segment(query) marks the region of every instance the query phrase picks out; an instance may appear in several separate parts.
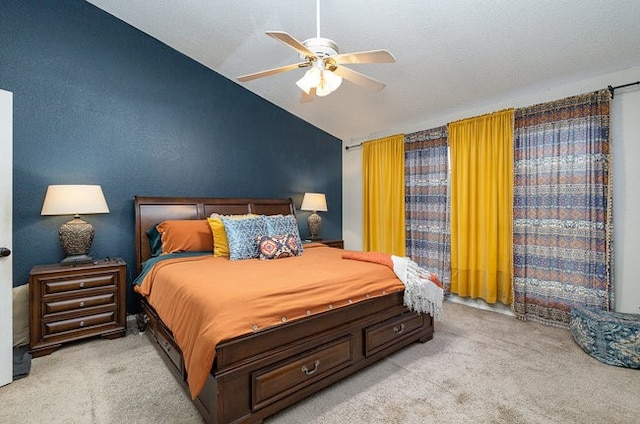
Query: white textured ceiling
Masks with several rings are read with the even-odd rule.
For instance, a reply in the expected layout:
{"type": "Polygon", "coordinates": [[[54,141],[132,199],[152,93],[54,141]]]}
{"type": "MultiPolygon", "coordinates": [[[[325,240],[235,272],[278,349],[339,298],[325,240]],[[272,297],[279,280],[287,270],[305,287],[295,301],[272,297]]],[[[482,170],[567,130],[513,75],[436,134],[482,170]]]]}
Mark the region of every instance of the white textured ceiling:
{"type": "MultiPolygon", "coordinates": [[[[400,128],[452,110],[478,105],[527,89],[575,81],[640,66],[640,0],[402,0],[390,1],[354,0],[321,0],[320,35],[336,41],[342,53],[386,48],[396,57],[396,63],[348,65],[353,69],[386,83],[386,88],[380,92],[372,92],[346,81],[335,93],[308,103],[300,103],[300,91],[295,84],[305,70],[296,70],[240,84],[247,89],[333,135],[344,140],[356,139],[391,128],[400,128]]],[[[87,0],[91,3],[192,58],[235,82],[238,76],[298,62],[299,58],[292,49],[265,35],[264,31],[284,31],[301,41],[316,36],[316,0],[87,0]]]]}

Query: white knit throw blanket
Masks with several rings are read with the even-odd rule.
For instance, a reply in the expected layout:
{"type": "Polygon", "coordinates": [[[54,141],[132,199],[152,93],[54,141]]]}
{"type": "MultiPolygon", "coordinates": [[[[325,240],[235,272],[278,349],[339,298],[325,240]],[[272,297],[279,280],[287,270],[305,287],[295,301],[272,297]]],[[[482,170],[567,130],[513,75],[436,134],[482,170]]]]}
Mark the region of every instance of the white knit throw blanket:
{"type": "Polygon", "coordinates": [[[402,281],[405,286],[404,299],[404,305],[413,311],[420,313],[429,313],[436,319],[440,321],[443,319],[443,308],[442,306],[444,293],[442,288],[432,280],[432,274],[407,257],[400,257],[391,255],[393,265],[393,270],[397,277],[402,281]]]}

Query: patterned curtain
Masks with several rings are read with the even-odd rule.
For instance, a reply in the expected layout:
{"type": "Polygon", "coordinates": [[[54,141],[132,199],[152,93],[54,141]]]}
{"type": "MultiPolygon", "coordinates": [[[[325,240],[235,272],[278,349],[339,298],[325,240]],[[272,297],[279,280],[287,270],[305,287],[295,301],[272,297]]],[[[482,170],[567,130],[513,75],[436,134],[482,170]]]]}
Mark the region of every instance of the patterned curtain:
{"type": "Polygon", "coordinates": [[[609,96],[606,90],[596,92],[515,110],[514,172],[514,312],[518,318],[531,320],[554,326],[568,328],[571,306],[578,305],[608,311],[612,301],[612,291],[610,275],[611,209],[612,205],[609,172],[609,96]]]}
{"type": "Polygon", "coordinates": [[[405,203],[406,225],[406,254],[414,261],[439,277],[448,293],[450,286],[450,241],[448,187],[448,166],[447,125],[438,128],[407,134],[404,139],[405,157],[405,203]]]}

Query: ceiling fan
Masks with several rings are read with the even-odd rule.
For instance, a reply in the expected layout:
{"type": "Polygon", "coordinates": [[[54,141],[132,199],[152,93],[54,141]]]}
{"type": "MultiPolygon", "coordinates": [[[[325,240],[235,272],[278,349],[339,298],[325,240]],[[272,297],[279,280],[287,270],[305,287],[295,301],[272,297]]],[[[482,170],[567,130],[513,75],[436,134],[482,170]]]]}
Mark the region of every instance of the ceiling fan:
{"type": "Polygon", "coordinates": [[[341,84],[343,78],[351,82],[374,91],[381,91],[386,85],[381,82],[344,66],[344,64],[379,63],[392,63],[396,60],[388,50],[375,50],[340,54],[336,43],[329,39],[320,37],[320,0],[316,0],[317,26],[316,37],[300,42],[288,33],[279,31],[266,31],[266,34],[283,43],[298,52],[302,61],[297,63],[237,77],[240,82],[245,82],[297,69],[309,68],[303,77],[295,83],[304,91],[302,101],[308,101],[313,99],[314,95],[325,96],[336,90],[341,84]]]}

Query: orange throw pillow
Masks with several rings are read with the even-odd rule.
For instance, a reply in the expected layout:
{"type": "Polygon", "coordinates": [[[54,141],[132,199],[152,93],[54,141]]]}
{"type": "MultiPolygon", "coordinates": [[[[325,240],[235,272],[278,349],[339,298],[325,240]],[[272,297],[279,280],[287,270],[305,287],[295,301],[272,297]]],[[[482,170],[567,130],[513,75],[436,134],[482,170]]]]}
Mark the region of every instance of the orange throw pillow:
{"type": "Polygon", "coordinates": [[[206,219],[204,220],[171,220],[165,221],[157,225],[156,228],[161,235],[162,245],[162,254],[190,251],[209,251],[213,253],[213,239],[210,227],[206,219]]]}

